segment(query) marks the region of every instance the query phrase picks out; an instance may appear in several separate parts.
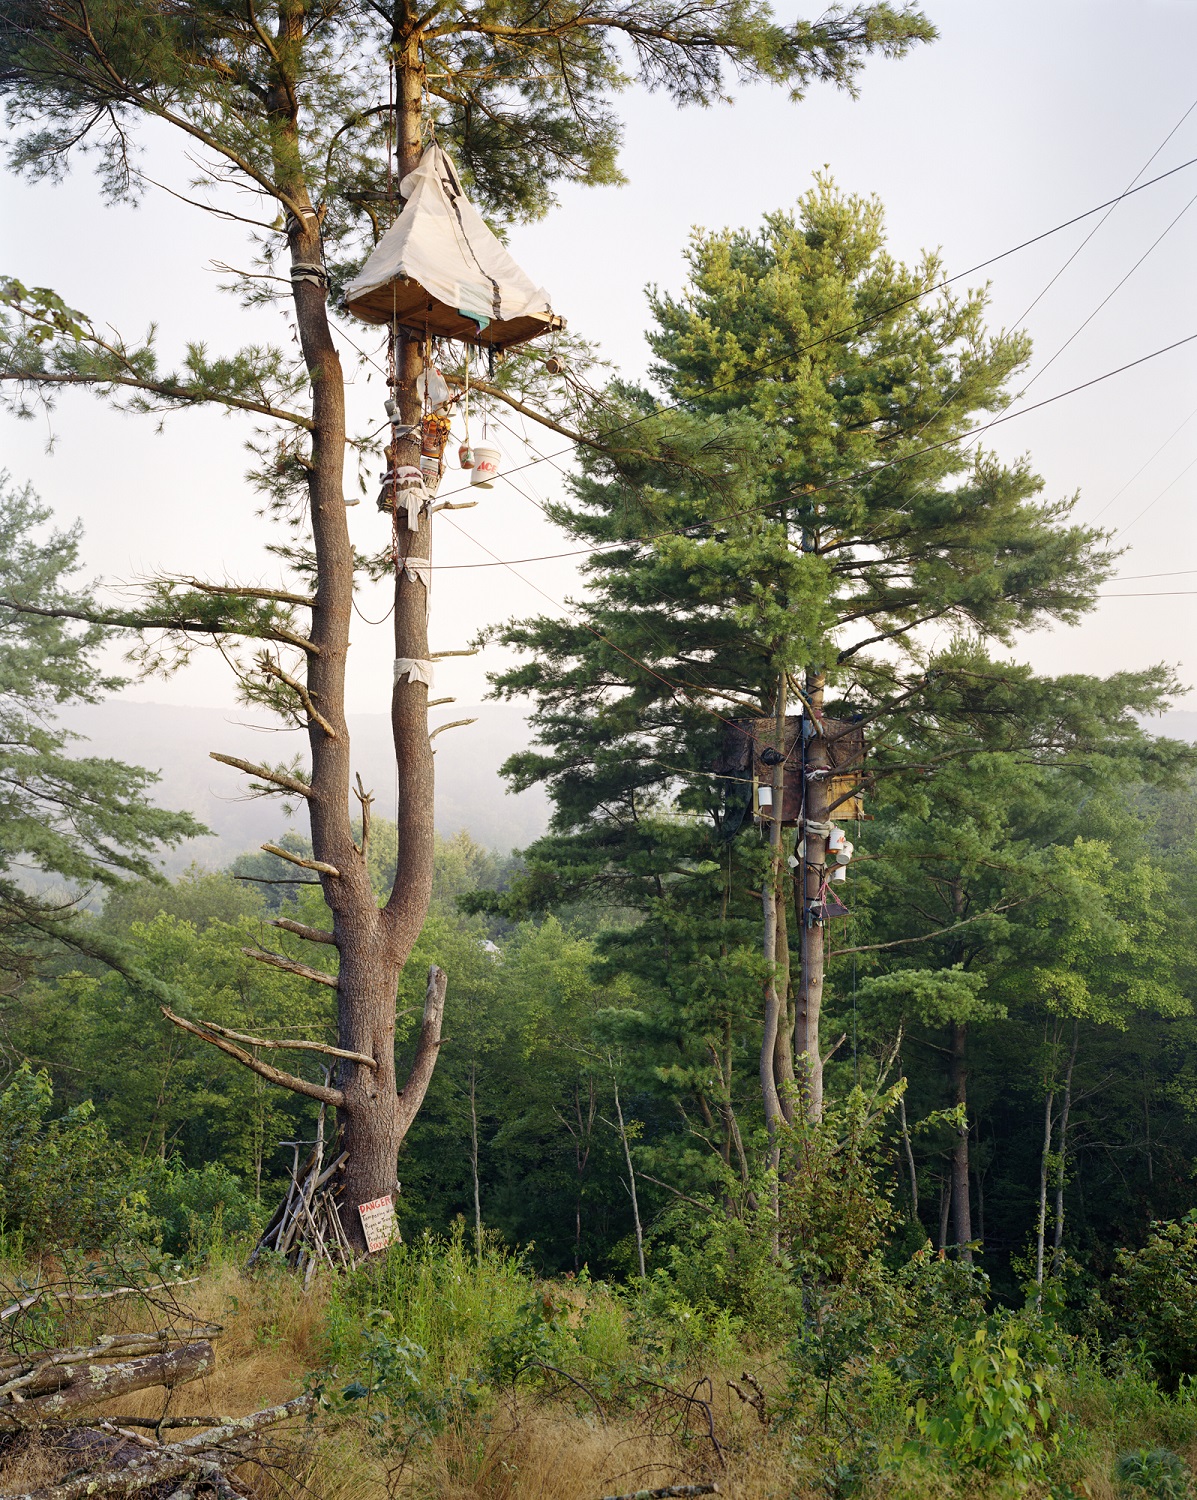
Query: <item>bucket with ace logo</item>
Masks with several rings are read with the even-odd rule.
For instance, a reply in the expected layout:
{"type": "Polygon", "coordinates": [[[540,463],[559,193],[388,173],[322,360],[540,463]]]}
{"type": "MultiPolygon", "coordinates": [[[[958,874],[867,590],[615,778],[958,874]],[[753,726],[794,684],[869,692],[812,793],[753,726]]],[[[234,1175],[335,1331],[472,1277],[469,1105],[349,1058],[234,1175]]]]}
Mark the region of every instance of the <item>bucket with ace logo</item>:
{"type": "Polygon", "coordinates": [[[490,446],[479,446],[472,451],[474,460],[471,475],[471,485],[483,488],[493,488],[493,482],[499,471],[501,455],[498,449],[490,446]]]}

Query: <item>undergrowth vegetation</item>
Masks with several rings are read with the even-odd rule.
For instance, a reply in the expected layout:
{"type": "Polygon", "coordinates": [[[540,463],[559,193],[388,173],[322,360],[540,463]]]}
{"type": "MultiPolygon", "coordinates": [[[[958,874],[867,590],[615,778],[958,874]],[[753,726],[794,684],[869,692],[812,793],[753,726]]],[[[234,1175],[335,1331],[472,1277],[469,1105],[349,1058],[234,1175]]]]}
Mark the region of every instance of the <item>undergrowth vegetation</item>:
{"type": "MultiPolygon", "coordinates": [[[[893,1268],[875,1259],[859,1276],[832,1289],[801,1284],[783,1320],[692,1302],[669,1269],[619,1285],[580,1275],[545,1280],[491,1235],[479,1247],[460,1223],[447,1238],[425,1234],[352,1273],[321,1273],[309,1288],[270,1258],[246,1274],[243,1245],[230,1239],[192,1260],[7,1263],[3,1279],[14,1300],[50,1275],[122,1285],[174,1282],[175,1314],[223,1324],[216,1370],[169,1396],[172,1415],[248,1409],[310,1390],[321,1396],[319,1415],[281,1439],[274,1462],[241,1475],[257,1494],[464,1500],[590,1500],[658,1485],[715,1482],[726,1495],[867,1500],[1025,1496],[1103,1500],[1192,1500],[1191,1466],[1197,1458],[1197,1386],[1186,1372],[1173,1378],[1175,1354],[1113,1330],[1118,1314],[1106,1308],[1104,1328],[1072,1329],[1052,1313],[994,1308],[982,1272],[922,1250],[893,1268]]],[[[122,1297],[18,1318],[20,1337],[84,1339],[109,1330],[161,1326],[163,1300],[122,1297]]],[[[6,1453],[0,1483],[6,1492],[26,1487],[34,1464],[43,1481],[54,1469],[27,1447],[6,1453]]],[[[1132,1271],[1144,1285],[1172,1236],[1163,1225],[1132,1271]]],[[[140,1392],[132,1415],[157,1416],[162,1393],[140,1392]]]]}

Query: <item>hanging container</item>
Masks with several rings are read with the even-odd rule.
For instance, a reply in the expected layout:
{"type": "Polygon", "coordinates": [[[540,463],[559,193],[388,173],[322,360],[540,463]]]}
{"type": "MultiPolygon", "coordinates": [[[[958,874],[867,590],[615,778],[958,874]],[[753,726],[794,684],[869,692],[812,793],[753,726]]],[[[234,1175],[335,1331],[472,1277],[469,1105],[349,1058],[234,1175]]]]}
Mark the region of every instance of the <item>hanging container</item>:
{"type": "Polygon", "coordinates": [[[837,865],[831,870],[829,879],[833,882],[845,882],[847,878],[847,869],[846,865],[837,865]]]}
{"type": "Polygon", "coordinates": [[[854,845],[850,842],[845,840],[841,842],[839,847],[835,850],[835,859],[837,864],[841,866],[846,866],[850,861],[853,855],[854,849],[854,845]]]}
{"type": "Polygon", "coordinates": [[[494,479],[499,471],[501,455],[498,449],[490,446],[481,445],[473,450],[473,463],[471,473],[471,485],[483,488],[492,488],[494,479]]]}
{"type": "Polygon", "coordinates": [[[450,427],[450,418],[446,413],[429,413],[421,421],[421,450],[423,455],[429,455],[438,458],[442,455],[448,439],[450,427]]]}
{"type": "Polygon", "coordinates": [[[425,489],[431,494],[435,494],[440,482],[441,472],[441,460],[437,455],[422,454],[421,458],[420,467],[425,489]]]}
{"type": "Polygon", "coordinates": [[[458,456],[460,467],[464,470],[469,470],[473,468],[475,460],[474,451],[468,441],[460,445],[458,452],[458,456]]]}

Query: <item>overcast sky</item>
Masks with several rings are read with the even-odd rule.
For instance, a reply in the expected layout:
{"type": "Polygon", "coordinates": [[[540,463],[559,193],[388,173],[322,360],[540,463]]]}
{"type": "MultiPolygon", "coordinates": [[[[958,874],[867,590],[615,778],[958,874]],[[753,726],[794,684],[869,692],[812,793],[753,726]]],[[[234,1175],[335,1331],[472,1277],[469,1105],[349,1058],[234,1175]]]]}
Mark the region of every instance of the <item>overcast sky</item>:
{"type": "MultiPolygon", "coordinates": [[[[794,200],[825,165],[844,188],[883,199],[893,250],[911,258],[924,246],[941,247],[949,274],[972,266],[1124,190],[1156,152],[1145,178],[1197,156],[1197,108],[1160,148],[1196,100],[1197,6],[1192,0],[927,1],[941,40],[904,60],[868,66],[856,101],[822,87],[800,106],[764,89],[744,93],[732,107],[677,112],[663,96],[625,95],[627,187],[567,191],[548,220],[513,232],[511,250],[564,316],[627,373],[644,369],[645,284],[681,289],[684,246],[691,226],[747,225],[794,200]]],[[[1042,670],[1107,672],[1167,659],[1197,684],[1197,651],[1191,628],[1197,596],[1197,342],[998,428],[989,441],[1006,458],[1028,453],[1054,496],[1080,491],[1079,517],[1121,528],[1123,582],[1108,585],[1109,597],[1082,627],[1029,637],[1018,652],[1042,670]]],[[[82,517],[90,572],[118,581],[170,570],[247,580],[275,577],[249,485],[240,422],[200,412],[171,416],[159,436],[151,419],[115,415],[82,394],[66,393],[50,423],[0,418],[4,466],[33,484],[64,523],[82,517]]],[[[0,187],[1,270],[56,289],[71,304],[133,336],[156,320],[167,361],[192,337],[219,353],[253,337],[290,338],[284,315],[266,313],[248,330],[234,300],[218,293],[213,261],[246,265],[243,233],[157,193],[136,210],[106,207],[83,170],[62,185],[0,187]]],[[[1196,166],[1122,203],[1024,320],[1036,343],[1035,375],[1163,233],[1160,243],[1033,387],[1027,406],[1197,332],[1197,204],[1169,227],[1197,194],[1196,166]]],[[[437,571],[433,647],[458,647],[483,624],[556,607],[577,586],[569,561],[437,571]]],[[[477,509],[438,523],[437,564],[466,564],[549,553],[568,547],[526,496],[501,482],[477,509]]],[[[1094,218],[990,268],[993,325],[1013,325],[1095,225],[1094,218]]],[[[390,700],[390,630],[356,626],[348,708],[382,713],[390,700]]],[[[129,687],[138,699],[228,707],[233,691],[221,662],[207,655],[177,678],[129,687]]],[[[498,655],[443,665],[437,689],[476,701],[498,655]]],[[[557,458],[520,473],[517,483],[535,500],[559,492],[562,440],[542,433],[536,448],[557,458]]],[[[146,162],[151,174],[184,191],[190,172],[174,141],[152,140],[146,162]]],[[[358,545],[374,551],[388,531],[371,498],[350,513],[358,545]]],[[[358,415],[382,417],[378,377],[351,392],[358,415]]],[[[363,616],[382,617],[387,601],[380,591],[362,597],[363,616]]]]}

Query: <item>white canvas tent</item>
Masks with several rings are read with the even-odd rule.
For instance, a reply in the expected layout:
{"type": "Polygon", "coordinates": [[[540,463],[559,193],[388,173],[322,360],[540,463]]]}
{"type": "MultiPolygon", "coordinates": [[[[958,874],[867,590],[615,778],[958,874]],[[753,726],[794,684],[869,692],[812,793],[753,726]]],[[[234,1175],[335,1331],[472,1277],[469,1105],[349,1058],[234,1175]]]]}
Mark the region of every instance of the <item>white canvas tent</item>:
{"type": "Polygon", "coordinates": [[[466,198],[452,162],[436,142],[426,149],[417,168],[399,183],[405,206],[345,293],[345,305],[356,316],[370,323],[396,323],[408,329],[499,348],[528,340],[565,326],[552,311],[547,291],[533,284],[466,198]]]}

